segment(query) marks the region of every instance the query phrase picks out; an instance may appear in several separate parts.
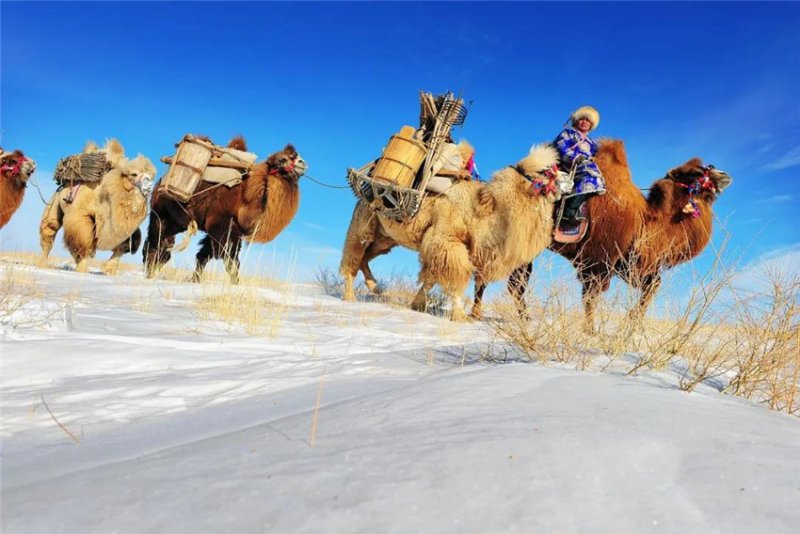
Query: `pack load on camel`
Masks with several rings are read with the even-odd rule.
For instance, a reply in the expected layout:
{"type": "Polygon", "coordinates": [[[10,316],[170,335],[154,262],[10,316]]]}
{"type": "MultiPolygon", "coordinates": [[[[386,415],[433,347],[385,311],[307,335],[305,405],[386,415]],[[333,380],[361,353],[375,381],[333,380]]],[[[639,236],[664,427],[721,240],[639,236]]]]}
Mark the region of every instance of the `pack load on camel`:
{"type": "Polygon", "coordinates": [[[451,138],[451,127],[463,125],[468,111],[462,99],[449,92],[437,96],[421,91],[420,96],[421,109],[419,127],[403,126],[400,132],[390,138],[380,158],[358,169],[348,168],[348,181],[357,198],[364,201],[371,209],[399,222],[408,221],[416,215],[427,192],[444,193],[454,182],[471,179],[474,169],[474,149],[464,141],[456,145],[451,138]]]}
{"type": "Polygon", "coordinates": [[[59,160],[54,171],[53,176],[54,181],[60,186],[70,186],[80,183],[91,183],[100,181],[105,174],[113,167],[106,151],[96,151],[77,154],[67,156],[59,160]]]}
{"type": "Polygon", "coordinates": [[[214,145],[207,137],[187,135],[176,146],[177,150],[175,156],[164,156],[161,161],[170,165],[167,173],[162,181],[162,192],[180,202],[190,201],[201,181],[208,182],[231,188],[239,184],[255,163],[258,158],[257,154],[233,148],[214,145]]]}

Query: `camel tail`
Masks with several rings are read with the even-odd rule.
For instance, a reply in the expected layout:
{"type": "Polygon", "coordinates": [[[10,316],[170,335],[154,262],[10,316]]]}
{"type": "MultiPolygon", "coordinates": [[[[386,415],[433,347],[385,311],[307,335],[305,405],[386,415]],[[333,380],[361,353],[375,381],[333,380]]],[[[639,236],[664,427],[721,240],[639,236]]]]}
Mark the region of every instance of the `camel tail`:
{"type": "Polygon", "coordinates": [[[185,234],[182,240],[177,244],[173,248],[173,252],[181,252],[185,250],[189,245],[192,237],[196,234],[198,230],[198,226],[196,221],[191,221],[188,226],[185,234]]]}

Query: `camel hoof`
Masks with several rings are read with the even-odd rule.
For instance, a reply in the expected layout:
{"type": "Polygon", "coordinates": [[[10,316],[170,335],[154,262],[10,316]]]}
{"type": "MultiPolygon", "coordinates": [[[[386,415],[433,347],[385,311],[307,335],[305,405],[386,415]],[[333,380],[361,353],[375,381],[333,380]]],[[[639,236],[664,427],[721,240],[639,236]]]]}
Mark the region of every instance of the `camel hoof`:
{"type": "Polygon", "coordinates": [[[344,293],[342,296],[342,300],[348,302],[355,302],[356,298],[354,293],[344,293]]]}
{"type": "Polygon", "coordinates": [[[374,295],[380,295],[381,292],[376,281],[372,280],[367,280],[366,279],[365,284],[368,290],[374,295]]]}
{"type": "Polygon", "coordinates": [[[482,310],[477,310],[477,311],[473,308],[472,312],[470,313],[469,318],[476,321],[482,321],[484,318],[482,310]]]}
{"type": "Polygon", "coordinates": [[[422,312],[424,312],[423,313],[427,311],[427,303],[421,303],[415,300],[411,302],[410,307],[413,311],[422,312]]]}
{"type": "Polygon", "coordinates": [[[188,281],[192,283],[200,283],[201,279],[201,275],[195,272],[189,277],[188,281]]]}
{"type": "Polygon", "coordinates": [[[456,312],[455,311],[451,313],[450,317],[451,321],[456,322],[461,322],[465,323],[467,322],[471,322],[472,320],[464,311],[460,310],[456,312]]]}

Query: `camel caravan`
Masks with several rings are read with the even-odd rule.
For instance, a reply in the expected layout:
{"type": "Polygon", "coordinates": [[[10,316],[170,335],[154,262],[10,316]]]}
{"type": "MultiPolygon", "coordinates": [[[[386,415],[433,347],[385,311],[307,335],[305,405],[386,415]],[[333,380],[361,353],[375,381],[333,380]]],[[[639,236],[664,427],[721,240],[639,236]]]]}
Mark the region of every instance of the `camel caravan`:
{"type": "MultiPolygon", "coordinates": [[[[360,270],[370,293],[380,292],[369,262],[399,245],[419,253],[419,289],[410,306],[425,312],[430,291],[438,284],[450,301],[449,316],[454,321],[482,318],[482,297],[487,283],[505,279],[522,317],[528,317],[524,298],[534,258],[547,248],[572,262],[582,287],[586,331],[593,332],[595,303],[616,275],[642,293],[629,317],[639,321],[660,287],[662,271],[693,259],[707,246],[711,238],[714,200],[732,182],[729,175],[695,157],[672,169],[652,184],[646,197],[633,183],[622,140],[604,139],[598,142],[588,136],[600,123],[600,114],[591,105],[573,111],[554,140],[534,145],[529,152],[483,181],[477,173],[474,148],[465,140],[455,141],[452,130],[464,124],[468,111],[463,99],[450,92],[438,95],[420,91],[420,113],[418,126],[405,125],[389,139],[379,157],[361,167],[347,169],[347,180],[357,199],[345,240],[340,269],[344,282],[343,300],[356,300],[354,281],[360,270]],[[471,281],[476,285],[470,317],[466,312],[465,294],[471,281]]],[[[46,266],[57,232],[64,227],[64,242],[81,273],[99,249],[113,252],[102,270],[115,274],[122,254],[136,253],[142,241],[141,223],[150,216],[142,253],[146,277],[152,277],[201,230],[203,234],[191,279],[198,282],[208,261],[221,259],[232,283],[238,283],[242,242],[269,243],[293,220],[300,202],[299,181],[308,166],[291,143],[261,161],[240,136],[222,147],[203,136],[187,135],[175,147],[175,153],[161,159],[169,168],[154,188],[155,165],[141,154],[129,160],[119,140],[109,140],[102,148],[90,141],[81,153],[60,159],[53,177],[59,186],[46,206],[40,223],[41,265],[46,266]]],[[[35,163],[20,152],[0,151],[0,228],[19,206],[35,163]]]]}

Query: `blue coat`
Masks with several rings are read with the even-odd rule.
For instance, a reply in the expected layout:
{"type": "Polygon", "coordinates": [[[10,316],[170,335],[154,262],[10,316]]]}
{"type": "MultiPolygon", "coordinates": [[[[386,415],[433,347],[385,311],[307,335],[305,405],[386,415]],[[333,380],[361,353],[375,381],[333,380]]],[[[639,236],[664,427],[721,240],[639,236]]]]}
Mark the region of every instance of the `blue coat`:
{"type": "Polygon", "coordinates": [[[581,155],[585,157],[576,170],[575,177],[575,188],[573,193],[594,193],[605,191],[605,182],[601,172],[595,163],[593,159],[598,149],[597,143],[587,136],[583,136],[576,130],[572,128],[565,128],[558,136],[553,143],[559,154],[562,169],[568,171],[572,168],[574,160],[581,155]]]}

